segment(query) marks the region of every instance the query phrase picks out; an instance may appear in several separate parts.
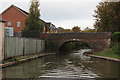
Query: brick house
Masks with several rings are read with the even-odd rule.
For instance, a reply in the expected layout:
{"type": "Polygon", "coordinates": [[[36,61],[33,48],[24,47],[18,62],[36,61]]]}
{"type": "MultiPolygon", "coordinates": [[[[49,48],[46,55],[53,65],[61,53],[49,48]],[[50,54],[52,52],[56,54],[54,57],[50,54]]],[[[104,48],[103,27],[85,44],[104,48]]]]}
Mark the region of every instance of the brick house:
{"type": "Polygon", "coordinates": [[[28,15],[28,12],[25,11],[21,9],[14,5],[11,5],[11,6],[1,13],[2,17],[2,19],[8,21],[5,23],[5,27],[13,27],[15,33],[16,32],[20,32],[24,29],[25,25],[25,21],[28,15]]]}
{"type": "MultiPolygon", "coordinates": [[[[29,13],[25,11],[14,5],[12,5],[9,7],[4,11],[0,14],[1,17],[2,15],[2,19],[8,22],[5,23],[5,27],[12,27],[14,29],[14,33],[17,33],[18,36],[18,33],[21,33],[25,26],[25,21],[29,13]]],[[[47,28],[53,29],[51,27],[53,26],[45,27],[48,26],[48,23],[42,20],[43,21],[45,25],[44,30],[43,32],[47,32],[45,30],[49,29],[47,28]]]]}

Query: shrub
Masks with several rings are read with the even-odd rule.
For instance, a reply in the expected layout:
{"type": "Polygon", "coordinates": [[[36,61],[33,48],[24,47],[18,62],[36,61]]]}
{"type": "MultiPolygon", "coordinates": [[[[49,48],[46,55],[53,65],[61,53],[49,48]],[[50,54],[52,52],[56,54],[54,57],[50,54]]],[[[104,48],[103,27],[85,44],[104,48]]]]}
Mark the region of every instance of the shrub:
{"type": "Polygon", "coordinates": [[[112,35],[112,41],[115,42],[120,42],[120,32],[114,32],[112,35]]]}
{"type": "Polygon", "coordinates": [[[118,54],[120,55],[120,45],[118,44],[117,44],[113,46],[112,49],[113,53],[118,54]]]}
{"type": "Polygon", "coordinates": [[[45,47],[46,51],[51,52],[56,52],[58,49],[59,45],[59,41],[55,40],[46,40],[45,43],[45,47]]]}

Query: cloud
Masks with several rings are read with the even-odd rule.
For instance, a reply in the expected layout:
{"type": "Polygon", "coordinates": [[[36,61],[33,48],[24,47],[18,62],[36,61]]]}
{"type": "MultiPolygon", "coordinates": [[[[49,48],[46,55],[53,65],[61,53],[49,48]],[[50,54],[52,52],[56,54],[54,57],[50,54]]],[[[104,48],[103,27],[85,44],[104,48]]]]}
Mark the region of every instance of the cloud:
{"type": "Polygon", "coordinates": [[[92,26],[94,22],[92,19],[81,19],[83,20],[79,19],[74,19],[76,20],[72,19],[74,20],[69,20],[57,21],[53,21],[54,23],[52,24],[56,24],[57,27],[62,27],[68,29],[68,28],[71,29],[75,26],[79,26],[82,30],[86,28],[86,27],[95,28],[92,26]],[[86,23],[87,23],[87,24],[86,25],[86,23]]]}
{"type": "Polygon", "coordinates": [[[13,4],[26,11],[30,10],[29,9],[29,7],[30,3],[28,2],[2,2],[1,4],[0,2],[0,6],[2,6],[0,9],[0,13],[7,9],[7,8],[13,4]]]}
{"type": "MultiPolygon", "coordinates": [[[[39,0],[37,1],[44,2],[97,2],[102,0],[39,0]]],[[[30,2],[32,0],[1,0],[0,2],[30,2]]]]}
{"type": "Polygon", "coordinates": [[[68,2],[70,3],[64,2],[45,2],[41,3],[41,8],[42,18],[46,20],[44,21],[50,21],[52,22],[58,27],[71,28],[74,26],[80,26],[82,30],[83,29],[87,27],[89,27],[93,28],[93,22],[94,24],[93,17],[94,11],[96,7],[96,5],[99,3],[95,2],[86,2],[82,3],[80,2],[76,3],[68,2]]]}
{"type": "Polygon", "coordinates": [[[30,2],[30,0],[0,0],[0,2],[8,2],[6,3],[11,2],[30,2]]]}
{"type": "MultiPolygon", "coordinates": [[[[56,1],[52,0],[40,0],[40,6],[41,14],[41,18],[47,22],[48,21],[53,23],[58,27],[60,26],[66,28],[66,27],[68,28],[72,28],[72,27],[77,25],[82,27],[82,29],[83,29],[88,26],[92,27],[94,22],[93,23],[93,19],[92,15],[94,14],[94,11],[98,2],[79,2],[82,0],[79,0],[77,3],[77,0],[72,0],[68,2],[65,2],[66,0],[63,2],[60,0],[54,0],[56,1]],[[57,2],[57,1],[61,1],[62,2],[57,2]]],[[[30,1],[31,0],[24,1],[26,0],[11,0],[7,1],[9,0],[5,0],[1,2],[0,5],[2,5],[2,8],[0,8],[0,13],[11,5],[13,4],[17,6],[26,11],[29,11],[30,1]]],[[[98,1],[100,0],[96,0],[98,1]]]]}
{"type": "Polygon", "coordinates": [[[43,13],[42,16],[44,19],[49,19],[54,20],[52,19],[57,20],[61,20],[76,19],[82,19],[91,18],[91,17],[94,12],[95,6],[96,8],[96,3],[91,3],[93,2],[87,3],[70,3],[72,2],[68,3],[64,2],[65,3],[61,2],[60,3],[56,2],[49,2],[47,3],[42,3],[41,6],[41,12],[43,13]]]}
{"type": "Polygon", "coordinates": [[[102,0],[41,0],[41,2],[97,2],[102,0]]]}

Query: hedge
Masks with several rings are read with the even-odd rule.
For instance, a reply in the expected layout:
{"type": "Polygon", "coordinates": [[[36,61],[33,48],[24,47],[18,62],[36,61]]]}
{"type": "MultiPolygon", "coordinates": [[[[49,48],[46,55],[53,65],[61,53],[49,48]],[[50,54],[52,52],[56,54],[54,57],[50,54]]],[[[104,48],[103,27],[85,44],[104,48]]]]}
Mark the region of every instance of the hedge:
{"type": "Polygon", "coordinates": [[[120,42],[120,32],[114,32],[112,35],[112,41],[115,42],[120,42]]]}

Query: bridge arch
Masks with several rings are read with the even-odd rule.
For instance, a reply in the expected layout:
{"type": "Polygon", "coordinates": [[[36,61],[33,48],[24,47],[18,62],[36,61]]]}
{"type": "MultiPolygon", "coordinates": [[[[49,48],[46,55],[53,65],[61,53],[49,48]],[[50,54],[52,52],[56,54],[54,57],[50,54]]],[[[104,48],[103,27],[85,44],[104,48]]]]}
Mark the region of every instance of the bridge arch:
{"type": "Polygon", "coordinates": [[[78,43],[83,44],[89,48],[90,49],[92,49],[92,46],[87,42],[77,39],[70,39],[72,40],[68,39],[70,40],[63,40],[59,46],[58,49],[59,53],[60,52],[63,46],[71,42],[74,42],[78,43]]]}

